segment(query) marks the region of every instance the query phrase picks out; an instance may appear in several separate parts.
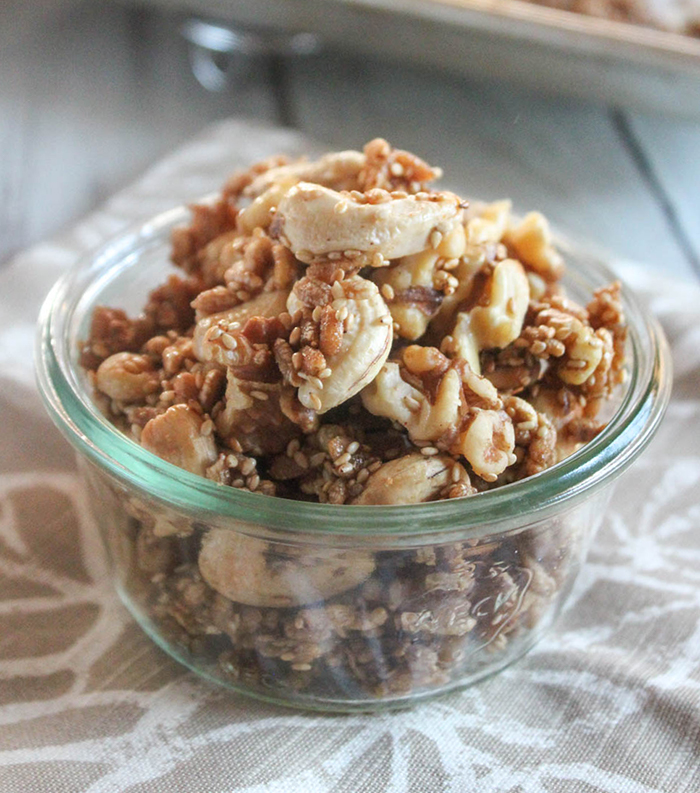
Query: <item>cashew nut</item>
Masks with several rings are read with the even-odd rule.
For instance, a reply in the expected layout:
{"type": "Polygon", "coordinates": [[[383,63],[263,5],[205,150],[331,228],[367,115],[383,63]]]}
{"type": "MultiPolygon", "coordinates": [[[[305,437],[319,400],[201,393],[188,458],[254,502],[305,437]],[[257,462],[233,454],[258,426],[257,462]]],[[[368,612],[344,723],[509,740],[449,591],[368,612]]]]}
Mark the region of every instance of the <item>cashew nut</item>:
{"type": "Polygon", "coordinates": [[[119,352],[110,356],[101,363],[96,374],[96,382],[98,390],[115,400],[129,403],[140,401],[150,394],[158,390],[160,378],[158,373],[149,357],[129,352],[119,352]]]}
{"type": "Polygon", "coordinates": [[[480,373],[479,352],[483,349],[504,348],[520,335],[529,303],[529,283],[521,264],[513,259],[505,259],[496,265],[483,290],[479,303],[467,312],[458,312],[454,327],[444,348],[445,354],[460,357],[467,361],[475,372],[480,373]]]}
{"type": "Polygon", "coordinates": [[[379,505],[421,503],[437,498],[442,490],[452,482],[452,469],[457,465],[452,458],[446,455],[425,456],[417,453],[412,453],[386,463],[369,477],[362,493],[350,503],[361,505],[379,505]]]}
{"type": "Polygon", "coordinates": [[[480,348],[504,348],[519,336],[527,310],[529,301],[529,284],[523,268],[520,263],[512,259],[506,259],[497,264],[485,287],[481,301],[470,312],[470,323],[480,348]]]}
{"type": "Polygon", "coordinates": [[[206,469],[217,459],[216,443],[212,435],[203,435],[201,431],[204,420],[200,414],[185,404],[178,404],[171,407],[165,412],[150,420],[144,427],[141,434],[141,446],[168,462],[193,473],[204,477],[206,469]]]}
{"type": "MultiPolygon", "coordinates": [[[[375,284],[359,276],[354,276],[333,284],[333,295],[337,295],[331,304],[338,317],[344,316],[344,330],[339,350],[325,359],[331,374],[325,379],[317,382],[305,381],[299,388],[298,397],[302,405],[323,413],[349,399],[372,381],[383,365],[390,352],[393,336],[391,315],[375,284]]],[[[302,306],[297,296],[291,292],[286,308],[291,315],[302,306]]]]}
{"type": "Polygon", "coordinates": [[[503,237],[503,241],[521,262],[548,281],[553,281],[558,279],[562,276],[564,268],[563,259],[554,246],[548,221],[540,212],[531,212],[523,217],[521,221],[507,230],[503,237]]]}
{"type": "Polygon", "coordinates": [[[258,176],[244,191],[245,196],[258,197],[274,184],[283,183],[290,186],[301,181],[322,185],[337,190],[350,190],[358,188],[358,176],[366,161],[365,154],[352,150],[325,154],[315,161],[304,160],[269,169],[258,176]]]}
{"type": "Polygon", "coordinates": [[[508,226],[512,204],[510,200],[502,200],[479,207],[476,216],[469,219],[467,226],[467,240],[469,244],[477,246],[494,245],[500,242],[508,226]]]}
{"type": "Polygon", "coordinates": [[[283,545],[244,535],[228,529],[212,529],[205,535],[198,560],[200,572],[207,583],[224,596],[236,602],[258,607],[292,607],[319,602],[356,587],[374,571],[374,556],[369,552],[344,549],[321,549],[283,545]]]}
{"type": "Polygon", "coordinates": [[[419,194],[398,198],[385,191],[381,191],[382,201],[369,203],[364,195],[353,193],[341,193],[322,186],[301,182],[289,190],[279,204],[275,221],[280,237],[300,260],[307,261],[351,252],[356,261],[381,266],[388,260],[410,255],[429,247],[431,233],[437,229],[449,230],[460,214],[460,203],[456,196],[448,194],[438,194],[425,198],[419,194]]]}
{"type": "Polygon", "coordinates": [[[454,454],[461,454],[468,460],[477,474],[488,481],[492,481],[509,465],[513,463],[514,436],[511,418],[502,409],[502,403],[492,383],[472,371],[465,362],[452,363],[442,374],[430,398],[421,390],[403,379],[399,363],[387,362],[372,383],[362,391],[363,406],[374,415],[384,416],[398,422],[407,429],[411,439],[418,442],[430,441],[454,454]]]}
{"type": "Polygon", "coordinates": [[[236,348],[223,337],[245,324],[252,317],[274,317],[286,310],[286,305],[289,290],[276,290],[269,292],[262,292],[254,298],[231,309],[211,315],[200,320],[196,325],[193,338],[193,351],[198,360],[202,362],[212,361],[224,366],[228,366],[236,362],[236,348]]]}
{"type": "Polygon", "coordinates": [[[393,320],[396,324],[398,335],[409,340],[416,340],[424,334],[432,317],[439,311],[444,294],[435,288],[436,276],[441,262],[451,259],[457,259],[463,254],[465,246],[465,232],[462,223],[456,223],[435,248],[429,248],[418,253],[403,257],[387,268],[376,269],[372,278],[380,287],[389,286],[394,296],[389,305],[393,320]]]}
{"type": "Polygon", "coordinates": [[[456,443],[451,447],[451,451],[460,453],[469,461],[477,474],[487,481],[493,481],[511,464],[515,462],[514,451],[515,439],[512,421],[504,410],[484,410],[476,409],[476,416],[459,435],[456,443]]]}

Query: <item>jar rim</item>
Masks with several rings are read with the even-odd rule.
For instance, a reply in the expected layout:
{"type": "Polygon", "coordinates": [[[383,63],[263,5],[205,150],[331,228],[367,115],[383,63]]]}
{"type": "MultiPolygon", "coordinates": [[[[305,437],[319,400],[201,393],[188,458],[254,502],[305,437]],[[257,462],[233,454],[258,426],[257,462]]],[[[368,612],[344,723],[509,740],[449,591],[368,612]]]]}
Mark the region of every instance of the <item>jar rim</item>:
{"type": "MultiPolygon", "coordinates": [[[[225,486],[179,468],[153,455],[110,423],[81,384],[77,364],[76,330],[80,314],[95,306],[88,301],[138,259],[140,252],[169,239],[172,228],[188,221],[189,210],[179,206],[118,235],[80,260],[57,281],[45,300],[39,316],[36,355],[37,378],[42,399],[53,420],[75,449],[103,470],[144,494],[204,520],[216,516],[292,532],[352,535],[420,536],[458,529],[461,537],[484,537],[530,523],[581,499],[593,489],[601,488],[625,470],[647,446],[663,418],[671,393],[671,361],[669,347],[657,320],[644,310],[633,293],[623,285],[622,299],[629,326],[630,365],[628,382],[620,404],[604,430],[572,455],[536,475],[468,497],[409,505],[330,505],[265,496],[225,486]]],[[[557,237],[557,244],[567,260],[567,278],[589,290],[618,279],[604,263],[601,255],[557,237]],[[585,273],[576,267],[577,259],[585,263],[585,273]],[[590,285],[591,273],[599,283],[590,285]]]]}

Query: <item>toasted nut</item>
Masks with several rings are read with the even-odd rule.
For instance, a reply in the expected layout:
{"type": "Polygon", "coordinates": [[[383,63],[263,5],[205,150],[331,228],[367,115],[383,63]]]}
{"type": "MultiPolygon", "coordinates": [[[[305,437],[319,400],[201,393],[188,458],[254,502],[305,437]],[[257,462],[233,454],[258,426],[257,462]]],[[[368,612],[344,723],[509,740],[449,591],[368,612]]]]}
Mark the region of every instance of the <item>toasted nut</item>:
{"type": "Polygon", "coordinates": [[[445,259],[450,259],[459,258],[465,253],[466,239],[466,234],[465,229],[462,223],[456,223],[449,232],[444,235],[442,240],[436,249],[437,253],[445,259]]]}
{"type": "Polygon", "coordinates": [[[540,212],[530,212],[518,224],[509,228],[503,236],[503,241],[514,253],[517,258],[527,267],[532,269],[546,280],[551,281],[556,280],[562,276],[564,268],[563,259],[553,246],[551,231],[547,220],[540,212]]]}
{"type": "MultiPolygon", "coordinates": [[[[330,371],[330,375],[324,379],[322,390],[318,390],[312,382],[305,381],[299,388],[298,399],[304,406],[323,413],[347,400],[371,382],[382,367],[389,354],[393,337],[390,313],[375,284],[357,275],[333,285],[345,295],[337,298],[330,305],[336,311],[347,308],[348,314],[340,348],[326,359],[326,366],[330,371]]],[[[296,297],[290,295],[290,313],[294,310],[296,297]]]]}
{"type": "Polygon", "coordinates": [[[461,393],[461,381],[458,373],[453,369],[448,370],[441,379],[433,403],[421,391],[405,381],[401,376],[399,364],[387,361],[372,383],[364,389],[361,396],[364,407],[375,415],[387,417],[400,423],[407,429],[411,438],[416,441],[435,441],[458,424],[461,393]]]}
{"type": "Polygon", "coordinates": [[[457,444],[450,449],[461,454],[470,462],[476,474],[488,481],[493,481],[513,461],[512,457],[515,442],[513,424],[505,411],[487,410],[480,410],[465,431],[461,432],[457,444]]]}
{"type": "Polygon", "coordinates": [[[214,361],[225,367],[229,362],[227,355],[228,348],[221,340],[223,335],[217,331],[227,332],[228,328],[238,323],[241,327],[252,317],[274,317],[285,311],[287,300],[289,294],[288,290],[276,290],[269,292],[263,292],[252,299],[229,310],[208,316],[198,322],[195,328],[193,339],[193,347],[194,353],[198,360],[204,362],[214,361]]]}
{"type": "MultiPolygon", "coordinates": [[[[424,301],[421,301],[421,289],[433,291],[433,280],[440,257],[436,250],[430,249],[400,259],[392,267],[377,269],[373,274],[373,279],[380,287],[389,286],[393,291],[396,299],[389,304],[392,317],[398,326],[398,333],[402,338],[416,340],[424,334],[430,320],[430,313],[426,313],[424,301]]],[[[434,307],[439,308],[440,303],[438,301],[434,307]]]]}
{"type": "Polygon", "coordinates": [[[593,329],[578,322],[577,332],[573,343],[567,346],[566,358],[558,369],[558,376],[565,382],[572,385],[582,385],[596,369],[603,359],[604,345],[602,339],[598,337],[593,329]]]}
{"type": "Polygon", "coordinates": [[[294,185],[296,180],[291,177],[286,180],[275,182],[263,193],[253,200],[251,204],[241,211],[238,217],[238,227],[241,232],[250,234],[255,228],[267,228],[272,221],[274,211],[290,187],[294,185]]]}
{"type": "Polygon", "coordinates": [[[217,458],[216,442],[211,435],[202,435],[201,430],[204,418],[185,404],[179,404],[171,407],[164,413],[153,418],[145,425],[141,434],[141,445],[149,451],[169,462],[192,473],[204,476],[206,470],[217,458]]]}
{"type": "Polygon", "coordinates": [[[364,551],[341,549],[322,549],[277,544],[235,532],[229,529],[212,529],[205,535],[199,557],[199,569],[206,582],[222,595],[236,602],[259,607],[293,607],[322,601],[358,586],[374,571],[373,554],[364,551]]]}
{"type": "Polygon", "coordinates": [[[97,388],[112,399],[124,402],[137,402],[158,389],[159,385],[159,376],[149,357],[129,352],[121,352],[112,355],[102,362],[97,371],[96,380],[97,388]]]}
{"type": "Polygon", "coordinates": [[[452,225],[458,217],[461,205],[456,197],[448,194],[441,194],[428,199],[411,196],[396,199],[387,193],[387,201],[379,203],[362,202],[351,193],[341,193],[318,185],[302,182],[289,190],[279,204],[276,220],[279,224],[279,234],[299,259],[301,251],[320,258],[350,250],[358,252],[355,262],[379,263],[416,253],[429,247],[431,234],[437,226],[452,225]],[[345,209],[342,213],[337,209],[339,205],[345,209]]]}
{"type": "Polygon", "coordinates": [[[467,226],[467,240],[470,245],[481,246],[490,244],[494,245],[500,242],[508,226],[512,204],[510,200],[503,200],[482,206],[477,209],[478,214],[469,220],[467,226]]]}
{"type": "Polygon", "coordinates": [[[322,185],[337,190],[352,190],[358,188],[358,176],[366,160],[364,153],[350,150],[325,154],[316,161],[301,161],[269,169],[261,174],[245,189],[244,195],[254,197],[259,196],[274,184],[280,183],[290,185],[302,181],[322,185]]]}
{"type": "Polygon", "coordinates": [[[481,374],[479,355],[480,347],[472,326],[470,312],[459,312],[453,329],[449,335],[451,340],[449,344],[444,347],[443,352],[451,357],[458,357],[468,362],[474,372],[481,374]]]}
{"type": "Polygon", "coordinates": [[[404,504],[425,502],[437,498],[443,488],[452,482],[452,470],[455,464],[453,459],[445,455],[425,456],[421,454],[412,453],[386,463],[369,477],[362,493],[350,503],[356,504],[371,505],[404,504]]]}
{"type": "Polygon", "coordinates": [[[470,325],[475,335],[479,349],[504,348],[519,336],[527,310],[529,301],[529,284],[522,265],[513,259],[506,259],[497,264],[485,287],[480,303],[470,311],[470,325]]]}

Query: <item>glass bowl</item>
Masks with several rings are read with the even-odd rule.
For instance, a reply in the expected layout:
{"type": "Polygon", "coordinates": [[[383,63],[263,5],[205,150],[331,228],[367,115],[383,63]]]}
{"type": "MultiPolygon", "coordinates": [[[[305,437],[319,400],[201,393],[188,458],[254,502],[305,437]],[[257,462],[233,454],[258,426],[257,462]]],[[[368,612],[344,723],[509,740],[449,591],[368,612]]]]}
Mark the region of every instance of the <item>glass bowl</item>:
{"type": "MultiPolygon", "coordinates": [[[[209,680],[268,701],[307,708],[348,711],[398,707],[472,683],[508,665],[528,650],[552,624],[563,606],[605,510],[614,480],[637,458],[655,433],[669,399],[671,381],[669,352],[661,330],[626,289],[622,293],[629,324],[629,374],[606,430],[570,457],[536,476],[467,498],[404,506],[340,506],[288,500],[241,491],[195,476],[156,457],[118,431],[99,411],[79,362],[79,343],[87,337],[92,310],[100,303],[138,314],[147,294],[173,270],[169,260],[170,230],[189,221],[188,209],[177,208],[113,240],[63,276],[46,299],[39,321],[37,369],[43,400],[55,423],[74,447],[122,599],[144,630],[168,653],[209,680]],[[218,569],[217,590],[206,582],[201,567],[218,569]]],[[[564,282],[571,298],[586,304],[594,289],[615,279],[596,257],[562,244],[569,271],[564,282]]]]}

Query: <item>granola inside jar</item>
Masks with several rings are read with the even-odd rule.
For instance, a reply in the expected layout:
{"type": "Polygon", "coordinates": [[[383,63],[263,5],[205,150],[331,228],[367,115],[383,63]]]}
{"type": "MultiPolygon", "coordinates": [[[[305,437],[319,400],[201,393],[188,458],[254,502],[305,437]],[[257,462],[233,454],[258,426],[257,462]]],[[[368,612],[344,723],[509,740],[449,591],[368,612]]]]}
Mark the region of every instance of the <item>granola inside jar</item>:
{"type": "Polygon", "coordinates": [[[557,615],[583,561],[609,495],[608,482],[642,449],[663,410],[662,379],[647,352],[660,346],[635,305],[604,269],[559,252],[543,215],[512,216],[510,202],[473,203],[430,186],[440,173],[415,156],[374,139],[360,152],[330,153],[315,161],[268,160],[229,180],[217,198],[158,222],[136,237],[128,258],[112,247],[113,269],[61,307],[80,347],[79,366],[69,373],[54,415],[82,451],[81,464],[123,598],[144,628],[171,654],[211,679],[256,696],[306,707],[349,709],[400,705],[472,682],[510,663],[535,643],[557,615]],[[645,432],[636,434],[630,415],[652,400],[645,432]],[[175,270],[167,270],[167,238],[175,270]],[[636,329],[628,339],[629,310],[636,329]]]}

